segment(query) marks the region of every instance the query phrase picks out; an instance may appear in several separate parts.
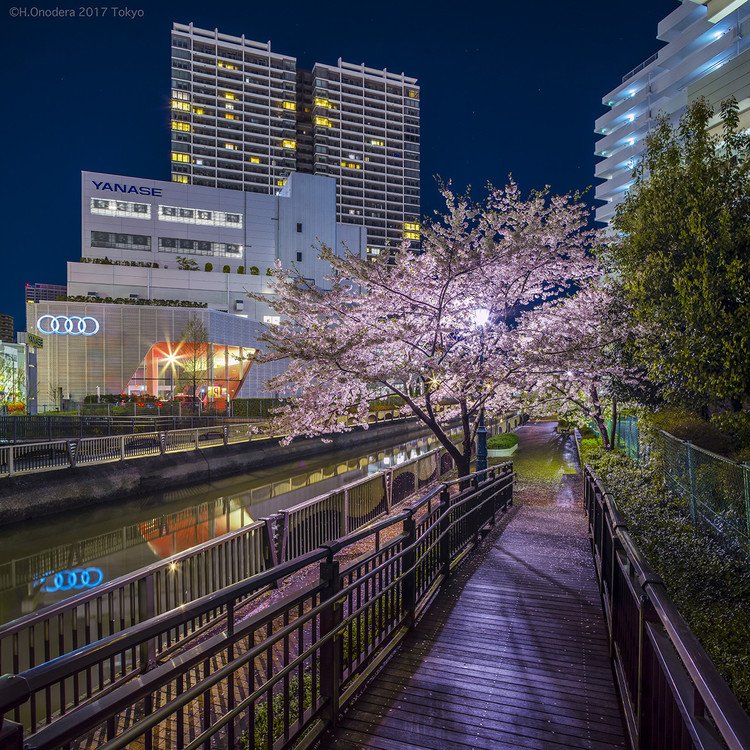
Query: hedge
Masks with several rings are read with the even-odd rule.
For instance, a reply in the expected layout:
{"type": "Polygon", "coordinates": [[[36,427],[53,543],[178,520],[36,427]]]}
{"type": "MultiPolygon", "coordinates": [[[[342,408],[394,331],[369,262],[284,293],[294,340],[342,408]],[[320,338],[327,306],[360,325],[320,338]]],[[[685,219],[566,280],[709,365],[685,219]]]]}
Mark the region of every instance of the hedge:
{"type": "Polygon", "coordinates": [[[732,556],[711,535],[691,523],[686,504],[668,496],[660,471],[653,463],[642,467],[618,452],[605,452],[594,438],[585,438],[580,445],[582,460],[590,465],[614,497],[634,540],[652,567],[663,580],[674,602],[746,710],[750,707],[750,570],[741,555],[732,556]]]}
{"type": "Polygon", "coordinates": [[[487,449],[509,449],[514,447],[519,444],[519,439],[517,435],[512,433],[505,433],[488,438],[487,443],[487,449]]]}

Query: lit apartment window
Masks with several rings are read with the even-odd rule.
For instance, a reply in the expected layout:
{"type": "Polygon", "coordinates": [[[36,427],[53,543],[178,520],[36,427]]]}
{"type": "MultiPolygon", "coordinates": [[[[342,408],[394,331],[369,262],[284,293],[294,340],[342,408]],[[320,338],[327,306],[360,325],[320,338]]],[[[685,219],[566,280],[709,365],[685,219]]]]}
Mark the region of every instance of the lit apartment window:
{"type": "Polygon", "coordinates": [[[238,70],[238,67],[235,65],[221,61],[218,61],[217,66],[217,67],[222,68],[229,70],[238,70]]]}
{"type": "Polygon", "coordinates": [[[95,198],[91,198],[90,205],[90,212],[93,214],[144,219],[150,219],[151,215],[151,205],[143,203],[137,203],[126,201],[108,200],[95,198]]]}
{"type": "Polygon", "coordinates": [[[329,127],[333,127],[331,122],[327,117],[315,116],[315,124],[320,126],[329,127]]]}
{"type": "Polygon", "coordinates": [[[370,145],[381,146],[385,146],[385,142],[383,140],[377,139],[371,139],[370,143],[372,144],[370,145]]]}
{"type": "Polygon", "coordinates": [[[182,175],[174,174],[176,175],[172,175],[172,181],[178,183],[188,183],[189,179],[187,175],[182,175]]]}
{"type": "Polygon", "coordinates": [[[236,115],[231,113],[225,113],[224,116],[225,119],[232,120],[236,120],[238,119],[236,115]]]}
{"type": "Polygon", "coordinates": [[[404,230],[410,231],[414,231],[418,232],[420,229],[420,222],[404,222],[403,226],[404,230]]]}
{"type": "Polygon", "coordinates": [[[172,90],[172,98],[176,100],[189,101],[189,96],[187,92],[180,91],[176,90],[172,90]]]}
{"type": "Polygon", "coordinates": [[[197,107],[193,108],[193,113],[197,115],[203,115],[204,113],[204,109],[201,107],[197,107]]]}
{"type": "Polygon", "coordinates": [[[191,131],[191,125],[186,122],[177,121],[173,120],[171,124],[173,130],[189,132],[191,131]]]}
{"type": "Polygon", "coordinates": [[[278,187],[282,187],[286,185],[286,179],[278,179],[277,181],[277,185],[278,187]]]}
{"type": "Polygon", "coordinates": [[[177,162],[186,163],[190,163],[190,158],[189,154],[176,152],[172,152],[172,161],[177,162]]]}
{"type": "Polygon", "coordinates": [[[323,108],[332,109],[333,105],[328,99],[316,97],[314,101],[315,105],[323,108]]]}
{"type": "Polygon", "coordinates": [[[237,100],[237,96],[233,93],[229,92],[223,92],[223,97],[226,99],[233,100],[237,100]]]}
{"type": "Polygon", "coordinates": [[[163,221],[186,223],[209,226],[219,226],[237,228],[243,228],[243,218],[240,213],[186,208],[164,205],[159,205],[158,210],[159,219],[163,221]]]}
{"type": "Polygon", "coordinates": [[[190,104],[187,102],[173,99],[171,105],[174,110],[184,111],[189,112],[190,110],[190,104]]]}
{"type": "Polygon", "coordinates": [[[261,161],[259,157],[255,156],[251,156],[250,158],[249,156],[249,161],[254,164],[258,164],[262,162],[261,161]]]}
{"type": "Polygon", "coordinates": [[[267,325],[280,325],[280,316],[268,315],[263,317],[263,323],[267,325]]]}
{"type": "Polygon", "coordinates": [[[224,146],[225,149],[232,150],[237,150],[237,146],[234,144],[229,143],[225,143],[224,146]]]}
{"type": "Polygon", "coordinates": [[[342,161],[341,163],[341,167],[349,169],[354,169],[358,170],[361,169],[361,165],[357,163],[351,162],[342,161]]]}
{"type": "Polygon", "coordinates": [[[282,103],[282,108],[288,110],[296,110],[296,102],[285,101],[283,102],[282,103]]]}
{"type": "Polygon", "coordinates": [[[288,149],[296,149],[296,141],[289,139],[283,139],[282,144],[283,148],[288,149]]]}

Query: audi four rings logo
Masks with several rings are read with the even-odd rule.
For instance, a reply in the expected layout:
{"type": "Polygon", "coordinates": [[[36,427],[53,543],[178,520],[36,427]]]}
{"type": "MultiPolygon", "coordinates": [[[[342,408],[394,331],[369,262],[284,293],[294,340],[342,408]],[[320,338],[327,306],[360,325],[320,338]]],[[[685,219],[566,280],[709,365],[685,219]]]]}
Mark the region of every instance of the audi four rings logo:
{"type": "Polygon", "coordinates": [[[50,575],[42,577],[38,582],[44,592],[51,593],[55,593],[59,591],[68,591],[75,590],[92,589],[100,585],[104,579],[104,573],[99,567],[91,567],[84,569],[80,568],[60,571],[50,575]]]}
{"type": "Polygon", "coordinates": [[[39,333],[46,335],[50,335],[91,336],[96,334],[100,328],[100,324],[95,318],[88,316],[55,316],[47,314],[40,317],[37,321],[37,329],[39,333]]]}

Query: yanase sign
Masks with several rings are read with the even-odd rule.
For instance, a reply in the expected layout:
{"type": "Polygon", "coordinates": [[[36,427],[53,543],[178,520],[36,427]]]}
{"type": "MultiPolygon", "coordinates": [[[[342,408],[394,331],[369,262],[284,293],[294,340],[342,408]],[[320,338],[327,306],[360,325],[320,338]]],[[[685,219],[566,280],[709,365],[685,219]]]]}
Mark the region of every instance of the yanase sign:
{"type": "Polygon", "coordinates": [[[37,329],[40,334],[47,335],[93,336],[100,330],[100,323],[95,318],[88,316],[55,316],[47,314],[40,317],[37,321],[37,329]]]}
{"type": "Polygon", "coordinates": [[[158,197],[162,196],[162,188],[153,188],[145,186],[139,186],[101,181],[97,182],[92,180],[95,189],[102,191],[109,191],[115,193],[136,194],[141,195],[158,197]]]}

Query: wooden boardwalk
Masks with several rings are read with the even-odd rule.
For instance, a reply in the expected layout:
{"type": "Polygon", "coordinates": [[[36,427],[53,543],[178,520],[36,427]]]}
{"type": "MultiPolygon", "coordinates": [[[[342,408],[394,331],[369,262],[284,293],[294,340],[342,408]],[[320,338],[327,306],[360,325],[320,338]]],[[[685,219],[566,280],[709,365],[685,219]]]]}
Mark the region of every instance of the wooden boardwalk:
{"type": "Polygon", "coordinates": [[[605,749],[627,747],[609,660],[607,637],[582,510],[569,502],[574,477],[563,477],[557,495],[563,502],[521,505],[483,541],[481,551],[462,567],[392,659],[345,714],[335,734],[321,743],[321,747],[338,749],[373,748],[384,750],[479,748],[605,749]]]}

